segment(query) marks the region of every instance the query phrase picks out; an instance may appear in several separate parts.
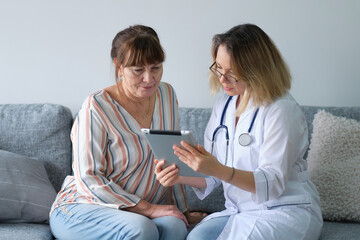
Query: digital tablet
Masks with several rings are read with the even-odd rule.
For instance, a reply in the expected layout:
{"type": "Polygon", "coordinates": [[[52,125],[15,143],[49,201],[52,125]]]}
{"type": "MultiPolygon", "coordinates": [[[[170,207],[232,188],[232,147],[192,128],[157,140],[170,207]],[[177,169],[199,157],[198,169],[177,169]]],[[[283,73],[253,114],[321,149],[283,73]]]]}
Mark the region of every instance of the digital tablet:
{"type": "Polygon", "coordinates": [[[206,177],[202,174],[196,172],[184,163],[174,154],[173,145],[181,146],[180,143],[183,140],[192,145],[196,147],[196,142],[193,137],[190,131],[177,131],[159,130],[155,130],[143,128],[141,130],[144,134],[147,139],[150,146],[155,155],[155,158],[158,160],[165,159],[165,167],[174,163],[178,167],[180,176],[199,177],[206,177]]]}

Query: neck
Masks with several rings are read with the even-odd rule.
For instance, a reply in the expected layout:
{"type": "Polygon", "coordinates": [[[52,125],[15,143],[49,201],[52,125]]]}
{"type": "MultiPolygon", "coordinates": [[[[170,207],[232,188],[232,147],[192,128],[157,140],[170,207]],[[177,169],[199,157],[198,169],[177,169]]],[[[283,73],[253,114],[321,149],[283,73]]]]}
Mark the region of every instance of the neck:
{"type": "Polygon", "coordinates": [[[236,109],[238,107],[241,101],[242,97],[241,95],[238,95],[238,97],[236,101],[236,109]]]}
{"type": "Polygon", "coordinates": [[[127,101],[134,105],[141,106],[148,104],[148,103],[151,98],[152,97],[139,98],[135,96],[129,91],[128,91],[124,88],[122,83],[120,82],[118,82],[117,85],[117,89],[119,98],[127,101]]]}
{"type": "Polygon", "coordinates": [[[154,93],[152,96],[141,98],[136,97],[124,88],[121,82],[120,81],[117,85],[117,93],[119,101],[119,102],[133,117],[138,118],[146,118],[152,115],[153,106],[154,98],[152,98],[156,95],[154,93]]]}

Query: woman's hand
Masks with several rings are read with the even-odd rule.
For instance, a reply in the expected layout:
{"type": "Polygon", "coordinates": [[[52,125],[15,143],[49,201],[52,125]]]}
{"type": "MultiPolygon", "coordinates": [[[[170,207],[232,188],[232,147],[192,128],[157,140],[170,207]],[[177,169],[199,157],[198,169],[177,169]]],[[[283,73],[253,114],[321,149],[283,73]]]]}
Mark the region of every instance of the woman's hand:
{"type": "Polygon", "coordinates": [[[130,207],[123,210],[125,210],[143,215],[152,219],[165,216],[172,216],[176,217],[180,219],[184,222],[187,227],[189,227],[189,224],[184,214],[174,205],[162,205],[152,204],[144,200],[140,200],[138,204],[133,207],[130,207]]]}
{"type": "Polygon", "coordinates": [[[178,173],[179,169],[177,168],[175,164],[169,166],[163,169],[162,168],[165,163],[164,159],[159,161],[155,159],[154,161],[156,165],[155,169],[155,173],[157,177],[157,180],[165,187],[169,187],[174,185],[178,183],[179,178],[178,173]]]}
{"type": "Polygon", "coordinates": [[[172,185],[178,184],[182,184],[187,185],[198,188],[205,188],[206,186],[206,182],[204,178],[198,177],[188,177],[180,176],[178,175],[179,169],[175,166],[177,165],[171,165],[162,170],[162,167],[165,163],[164,159],[159,161],[155,159],[154,161],[156,165],[155,169],[155,173],[157,176],[157,180],[165,187],[174,186],[172,185]]]}
{"type": "Polygon", "coordinates": [[[166,216],[172,216],[176,217],[180,219],[184,222],[187,227],[189,227],[189,224],[187,219],[183,213],[174,205],[158,205],[152,204],[151,214],[148,217],[152,219],[155,218],[166,216]]]}
{"type": "Polygon", "coordinates": [[[174,145],[173,147],[175,155],[179,157],[180,160],[186,164],[195,171],[206,175],[213,176],[218,168],[222,166],[215,157],[205,150],[202,146],[198,144],[196,148],[192,146],[184,141],[181,141],[181,147],[174,145]]]}

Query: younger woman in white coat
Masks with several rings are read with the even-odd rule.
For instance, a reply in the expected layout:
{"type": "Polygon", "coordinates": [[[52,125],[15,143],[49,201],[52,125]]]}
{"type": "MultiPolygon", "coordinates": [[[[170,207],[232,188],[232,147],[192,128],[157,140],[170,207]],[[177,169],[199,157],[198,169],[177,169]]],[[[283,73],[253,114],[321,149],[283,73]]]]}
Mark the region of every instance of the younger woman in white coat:
{"type": "Polygon", "coordinates": [[[164,160],[157,161],[156,171],[157,178],[165,187],[177,184],[186,184],[192,186],[197,195],[201,200],[222,183],[224,191],[226,209],[208,216],[190,232],[187,239],[205,240],[214,239],[319,239],[323,222],[320,208],[318,192],[308,177],[307,164],[304,155],[308,146],[308,129],[304,116],[297,103],[288,92],[291,85],[291,77],[288,69],[274,43],[259,27],[249,24],[243,24],[232,28],[223,34],[214,35],[212,53],[214,61],[210,68],[212,72],[211,87],[214,92],[223,89],[225,93],[216,103],[205,132],[205,148],[199,145],[194,148],[185,142],[181,143],[182,147],[174,146],[174,153],[185,163],[196,171],[210,177],[204,178],[195,178],[178,176],[178,170],[175,164],[163,169],[164,160]]]}

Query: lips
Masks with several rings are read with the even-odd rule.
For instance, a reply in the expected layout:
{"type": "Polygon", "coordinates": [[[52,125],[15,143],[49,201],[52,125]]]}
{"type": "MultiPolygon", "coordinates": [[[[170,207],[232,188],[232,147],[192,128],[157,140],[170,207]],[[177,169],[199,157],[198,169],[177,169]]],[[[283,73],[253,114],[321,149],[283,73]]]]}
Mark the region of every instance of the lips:
{"type": "Polygon", "coordinates": [[[140,86],[143,88],[147,90],[151,89],[155,86],[154,85],[150,85],[148,86],[140,86]]]}
{"type": "Polygon", "coordinates": [[[231,91],[233,89],[225,86],[223,86],[223,87],[225,91],[231,91]]]}

